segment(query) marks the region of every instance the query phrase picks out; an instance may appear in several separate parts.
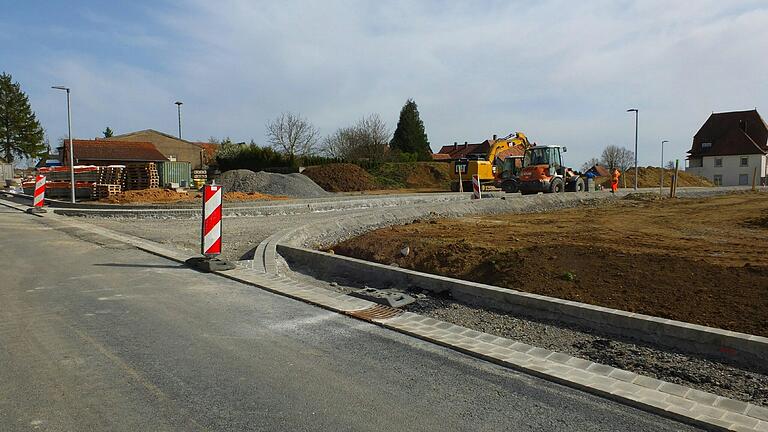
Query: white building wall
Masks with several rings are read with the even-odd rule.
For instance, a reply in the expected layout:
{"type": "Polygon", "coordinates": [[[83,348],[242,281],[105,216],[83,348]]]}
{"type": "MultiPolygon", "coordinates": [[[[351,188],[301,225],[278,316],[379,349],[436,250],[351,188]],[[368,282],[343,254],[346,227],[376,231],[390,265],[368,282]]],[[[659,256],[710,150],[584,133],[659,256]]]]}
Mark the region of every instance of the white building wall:
{"type": "Polygon", "coordinates": [[[686,172],[706,178],[714,182],[716,174],[722,176],[722,186],[737,186],[741,175],[747,175],[747,184],[751,185],[755,166],[758,174],[757,184],[760,184],[760,179],[765,178],[768,174],[768,159],[765,155],[753,154],[751,155],[711,156],[704,156],[702,162],[703,167],[687,167],[686,172]],[[741,166],[741,157],[747,157],[748,161],[747,166],[741,166]],[[722,159],[722,166],[715,167],[715,159],[722,159]]]}

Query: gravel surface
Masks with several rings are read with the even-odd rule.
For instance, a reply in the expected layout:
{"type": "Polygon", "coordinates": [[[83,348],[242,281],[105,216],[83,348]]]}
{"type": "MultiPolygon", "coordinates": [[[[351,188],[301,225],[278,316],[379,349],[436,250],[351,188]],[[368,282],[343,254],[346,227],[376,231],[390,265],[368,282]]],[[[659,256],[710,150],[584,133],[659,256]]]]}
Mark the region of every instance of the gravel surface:
{"type": "Polygon", "coordinates": [[[254,172],[249,170],[242,169],[228,171],[222,174],[221,179],[222,185],[226,191],[235,192],[243,192],[250,193],[255,192],[272,195],[293,197],[298,198],[310,198],[328,196],[329,194],[308,177],[298,173],[288,174],[270,173],[262,171],[258,172],[254,172]]]}
{"type": "MultiPolygon", "coordinates": [[[[460,303],[450,298],[425,291],[407,293],[417,298],[416,302],[402,309],[472,329],[570,355],[666,381],[713,393],[717,395],[768,407],[768,368],[761,373],[725,364],[721,362],[679,352],[675,352],[630,339],[620,339],[598,333],[591,329],[580,328],[558,321],[535,320],[503,312],[460,303]]],[[[287,269],[283,262],[282,268],[290,277],[303,282],[345,294],[364,286],[348,279],[338,279],[327,281],[315,279],[308,268],[287,269]]]]}

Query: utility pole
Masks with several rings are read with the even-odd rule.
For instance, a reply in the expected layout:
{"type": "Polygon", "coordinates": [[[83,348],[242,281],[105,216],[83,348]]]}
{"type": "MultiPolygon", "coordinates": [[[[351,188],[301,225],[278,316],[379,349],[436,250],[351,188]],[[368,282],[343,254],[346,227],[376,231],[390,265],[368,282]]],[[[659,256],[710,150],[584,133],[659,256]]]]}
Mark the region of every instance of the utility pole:
{"type": "Polygon", "coordinates": [[[176,101],[175,104],[177,105],[178,117],[178,135],[179,139],[182,139],[182,132],[181,117],[181,113],[180,109],[183,104],[181,101],[176,101]]]}
{"type": "Polygon", "coordinates": [[[627,112],[635,112],[635,148],[634,153],[635,151],[634,158],[635,171],[634,186],[634,190],[637,191],[638,187],[638,122],[639,110],[634,108],[632,109],[628,109],[627,112]]]}
{"type": "Polygon", "coordinates": [[[72,132],[71,129],[71,113],[70,92],[70,88],[62,86],[52,86],[53,89],[64,90],[66,91],[67,103],[67,116],[68,130],[69,152],[70,179],[71,193],[71,203],[76,203],[75,190],[74,163],[72,132]]]}

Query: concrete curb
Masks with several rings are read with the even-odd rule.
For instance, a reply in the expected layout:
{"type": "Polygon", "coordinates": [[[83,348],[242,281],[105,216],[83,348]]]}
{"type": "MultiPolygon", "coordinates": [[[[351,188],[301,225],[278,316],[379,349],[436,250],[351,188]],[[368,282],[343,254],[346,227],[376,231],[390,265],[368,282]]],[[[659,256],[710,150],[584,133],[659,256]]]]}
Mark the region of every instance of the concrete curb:
{"type": "Polygon", "coordinates": [[[631,337],[635,339],[712,357],[719,357],[747,366],[762,365],[768,355],[768,338],[630,312],[534,294],[400,268],[318,251],[278,244],[276,251],[290,263],[310,267],[324,278],[344,277],[349,276],[374,288],[409,287],[428,290],[436,293],[449,292],[452,298],[472,304],[491,307],[540,319],[554,319],[592,328],[614,335],[631,337]]]}

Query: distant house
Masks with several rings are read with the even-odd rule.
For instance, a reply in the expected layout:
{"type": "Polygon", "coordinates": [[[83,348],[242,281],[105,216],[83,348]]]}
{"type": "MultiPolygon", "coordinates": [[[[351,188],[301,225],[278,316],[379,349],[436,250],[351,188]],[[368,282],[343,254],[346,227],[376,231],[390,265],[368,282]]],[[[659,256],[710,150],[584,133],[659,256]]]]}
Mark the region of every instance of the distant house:
{"type": "Polygon", "coordinates": [[[605,165],[595,164],[584,173],[585,175],[595,177],[608,177],[611,175],[608,168],[605,165]]]}
{"type": "Polygon", "coordinates": [[[206,162],[205,150],[199,144],[184,140],[174,136],[151,129],[144,130],[113,136],[103,140],[112,141],[148,142],[153,144],[160,153],[170,161],[176,161],[191,162],[191,169],[200,169],[206,162]]]}
{"type": "MultiPolygon", "coordinates": [[[[114,165],[120,165],[130,163],[163,162],[168,160],[151,142],[112,141],[104,139],[96,139],[94,140],[73,140],[74,165],[95,165],[99,166],[114,165]]],[[[59,153],[62,157],[62,164],[69,165],[69,144],[59,148],[59,153]]]]}
{"type": "Polygon", "coordinates": [[[455,160],[465,158],[470,158],[485,157],[490,151],[493,140],[486,140],[480,143],[470,144],[465,141],[463,145],[456,142],[452,145],[443,146],[438,153],[434,153],[432,156],[433,160],[455,160]]]}
{"type": "Polygon", "coordinates": [[[730,112],[713,113],[694,136],[692,147],[688,152],[686,172],[709,179],[717,185],[729,186],[740,185],[751,185],[756,168],[758,185],[768,174],[768,126],[756,110],[730,112]]]}

